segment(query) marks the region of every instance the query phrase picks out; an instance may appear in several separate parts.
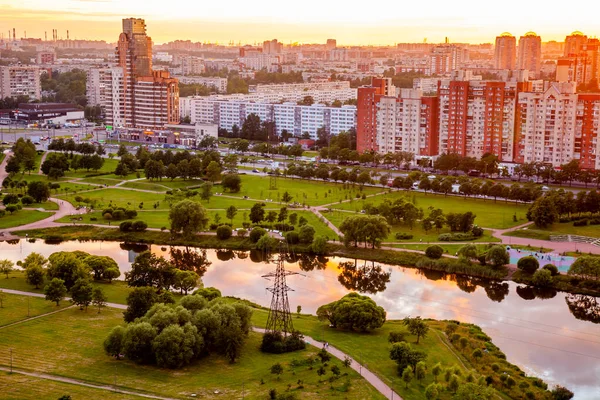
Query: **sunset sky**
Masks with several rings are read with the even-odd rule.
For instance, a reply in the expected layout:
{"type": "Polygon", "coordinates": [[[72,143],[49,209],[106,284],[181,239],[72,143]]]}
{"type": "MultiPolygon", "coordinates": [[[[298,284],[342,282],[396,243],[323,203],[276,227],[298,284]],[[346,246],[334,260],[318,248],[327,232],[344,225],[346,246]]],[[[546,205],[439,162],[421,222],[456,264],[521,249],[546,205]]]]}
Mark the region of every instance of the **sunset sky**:
{"type": "MultiPolygon", "coordinates": [[[[505,31],[518,36],[532,30],[542,36],[542,40],[561,40],[572,31],[579,30],[591,36],[598,34],[597,12],[583,13],[581,7],[556,7],[553,0],[542,6],[538,1],[502,0],[492,3],[479,0],[431,0],[427,2],[413,1],[383,0],[373,3],[346,1],[305,0],[298,2],[285,2],[273,0],[245,1],[237,0],[219,1],[111,0],[0,0],[0,33],[7,37],[9,29],[15,28],[19,38],[27,31],[27,37],[43,38],[46,30],[50,38],[52,29],[59,29],[59,37],[66,38],[66,30],[70,30],[70,38],[116,41],[121,28],[121,18],[138,17],[146,19],[149,34],[157,44],[177,39],[190,39],[194,41],[226,43],[230,41],[248,43],[276,38],[283,42],[322,43],[328,38],[335,38],[340,45],[359,44],[390,44],[402,42],[442,42],[447,35],[451,42],[466,42],[477,43],[492,42],[496,36],[505,31]]],[[[593,0],[583,0],[578,3],[583,5],[593,0]]]]}

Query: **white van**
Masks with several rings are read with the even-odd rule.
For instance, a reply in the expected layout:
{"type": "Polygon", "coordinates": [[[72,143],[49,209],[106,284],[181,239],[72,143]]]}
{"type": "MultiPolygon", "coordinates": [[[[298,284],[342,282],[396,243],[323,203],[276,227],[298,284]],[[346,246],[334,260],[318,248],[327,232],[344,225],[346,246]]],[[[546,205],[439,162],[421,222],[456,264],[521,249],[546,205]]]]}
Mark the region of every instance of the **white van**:
{"type": "Polygon", "coordinates": [[[414,190],[418,190],[419,188],[419,186],[420,182],[414,182],[412,185],[412,189],[414,190]]]}

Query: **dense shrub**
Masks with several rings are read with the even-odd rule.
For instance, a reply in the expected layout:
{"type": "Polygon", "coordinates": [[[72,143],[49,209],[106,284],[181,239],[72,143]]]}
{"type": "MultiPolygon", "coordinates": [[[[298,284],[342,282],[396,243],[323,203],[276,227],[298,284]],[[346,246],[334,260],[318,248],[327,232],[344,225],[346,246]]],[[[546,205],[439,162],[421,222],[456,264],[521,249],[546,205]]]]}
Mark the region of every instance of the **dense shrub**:
{"type": "Polygon", "coordinates": [[[445,241],[449,242],[454,241],[470,241],[475,239],[474,235],[467,233],[455,232],[453,233],[447,233],[441,234],[438,236],[438,240],[441,241],[445,241]]]}
{"type": "Polygon", "coordinates": [[[303,336],[299,331],[295,331],[284,338],[280,332],[264,333],[261,345],[261,351],[269,353],[279,354],[299,350],[306,349],[306,344],[303,336]]]}
{"type": "Polygon", "coordinates": [[[275,229],[284,232],[294,231],[294,226],[286,223],[276,223],[274,226],[275,229]]]}
{"type": "Polygon", "coordinates": [[[442,257],[444,251],[442,247],[438,245],[433,245],[426,248],[425,255],[429,258],[434,259],[438,259],[442,257]]]}
{"type": "Polygon", "coordinates": [[[262,228],[256,227],[255,229],[254,227],[250,233],[249,237],[252,242],[256,243],[262,236],[266,234],[266,230],[262,228]]]}
{"type": "Polygon", "coordinates": [[[573,222],[573,226],[576,227],[587,226],[588,224],[588,220],[586,219],[582,219],[584,220],[581,220],[573,222]]]}
{"type": "Polygon", "coordinates": [[[124,232],[128,232],[132,231],[132,225],[133,225],[131,221],[123,221],[119,226],[120,231],[124,232]]]}
{"type": "Polygon", "coordinates": [[[24,205],[30,205],[34,203],[35,201],[36,200],[32,197],[28,195],[26,195],[21,198],[21,203],[24,205]]]}
{"type": "Polygon", "coordinates": [[[297,232],[293,231],[285,233],[285,237],[286,241],[290,244],[298,244],[299,242],[299,236],[297,232]]]}
{"type": "Polygon", "coordinates": [[[216,229],[216,233],[217,237],[221,240],[225,240],[229,239],[232,235],[232,228],[227,225],[221,225],[216,229]]]}
{"type": "Polygon", "coordinates": [[[550,271],[546,269],[542,269],[535,271],[532,281],[535,286],[545,287],[551,285],[552,281],[552,275],[550,271]]]}
{"type": "Polygon", "coordinates": [[[131,229],[136,232],[141,232],[145,231],[148,227],[147,223],[143,221],[139,220],[132,223],[131,229]]]}
{"type": "Polygon", "coordinates": [[[531,256],[527,256],[520,259],[519,259],[517,263],[517,267],[524,272],[528,274],[533,274],[539,267],[539,263],[537,259],[535,257],[531,256]]]}
{"type": "Polygon", "coordinates": [[[483,236],[484,231],[483,228],[482,228],[478,226],[474,226],[471,232],[475,237],[479,237],[483,236]]]}
{"type": "Polygon", "coordinates": [[[551,276],[555,276],[559,274],[558,268],[552,264],[547,264],[543,266],[542,269],[550,271],[551,275],[551,276]]]}
{"type": "Polygon", "coordinates": [[[408,240],[413,239],[413,235],[411,234],[406,233],[402,232],[398,232],[395,234],[395,238],[398,240],[408,240]]]}

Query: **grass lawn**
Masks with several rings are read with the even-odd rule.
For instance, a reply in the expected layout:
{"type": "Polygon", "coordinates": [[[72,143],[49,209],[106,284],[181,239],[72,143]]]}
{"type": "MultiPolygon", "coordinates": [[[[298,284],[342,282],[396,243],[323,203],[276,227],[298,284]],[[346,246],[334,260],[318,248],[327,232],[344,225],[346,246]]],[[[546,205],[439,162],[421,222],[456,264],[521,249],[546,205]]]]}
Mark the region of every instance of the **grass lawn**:
{"type": "Polygon", "coordinates": [[[346,184],[346,190],[343,184],[328,183],[320,181],[314,181],[277,177],[277,190],[270,190],[270,177],[241,175],[242,185],[240,193],[232,194],[234,196],[247,196],[250,198],[261,200],[270,199],[274,201],[279,201],[284,192],[288,192],[292,197],[292,202],[305,203],[311,205],[322,205],[336,202],[364,193],[368,195],[381,192],[382,190],[378,188],[366,187],[361,191],[359,185],[346,184]]]}
{"type": "Polygon", "coordinates": [[[74,399],[96,399],[121,400],[137,400],[141,397],[116,393],[112,391],[89,388],[80,386],[17,374],[10,374],[6,372],[0,372],[0,390],[3,394],[3,399],[8,400],[28,400],[51,399],[57,399],[64,395],[68,394],[74,399]]]}
{"type": "MultiPolygon", "coordinates": [[[[368,333],[351,332],[329,328],[327,322],[319,321],[315,316],[303,315],[299,318],[293,317],[294,328],[317,340],[329,342],[331,346],[338,348],[375,373],[387,384],[393,387],[399,395],[408,400],[425,399],[424,392],[425,387],[434,381],[432,376],[429,372],[426,378],[420,383],[413,381],[407,389],[397,373],[397,364],[388,356],[391,346],[388,342],[388,336],[391,331],[405,331],[402,321],[388,321],[380,328],[368,333]]],[[[433,330],[443,329],[443,322],[429,321],[430,333],[425,339],[421,339],[419,345],[415,345],[415,337],[407,334],[408,342],[416,348],[427,352],[427,363],[429,369],[439,361],[443,367],[451,367],[455,365],[464,370],[456,356],[449,351],[440,338],[433,330]]],[[[253,317],[253,326],[266,326],[267,311],[255,310],[253,317]]],[[[440,399],[451,399],[449,392],[447,397],[440,397],[440,399]]]]}
{"type": "Polygon", "coordinates": [[[267,399],[269,389],[276,388],[279,393],[285,392],[290,383],[292,392],[296,392],[301,399],[380,399],[384,399],[354,371],[341,367],[341,360],[330,361],[328,366],[339,365],[350,381],[350,387],[346,393],[340,390],[346,378],[342,378],[332,383],[322,382],[315,369],[311,370],[306,366],[291,367],[290,363],[293,359],[300,360],[317,353],[317,349],[312,348],[290,354],[277,355],[263,354],[258,349],[262,335],[251,333],[237,363],[231,364],[220,355],[210,355],[180,370],[159,369],[153,366],[141,366],[125,360],[117,361],[103,353],[102,342],[113,327],[123,323],[121,310],[105,309],[100,315],[90,308],[87,312],[74,308],[58,314],[41,318],[10,328],[0,330],[0,363],[6,366],[9,346],[13,349],[14,367],[38,371],[103,384],[113,384],[116,376],[117,385],[139,391],[180,398],[188,397],[195,392],[201,399],[211,395],[218,389],[226,398],[241,398],[243,383],[245,399],[267,399]],[[284,372],[279,379],[270,374],[270,366],[278,362],[284,366],[284,372]],[[304,388],[298,388],[298,380],[302,380],[304,388]]]}
{"type": "Polygon", "coordinates": [[[46,212],[42,212],[35,210],[20,210],[13,214],[7,214],[3,217],[0,218],[0,229],[5,228],[9,228],[17,226],[24,225],[34,222],[42,220],[52,215],[54,213],[46,212]]]}
{"type": "Polygon", "coordinates": [[[87,178],[83,178],[77,182],[92,184],[99,185],[105,186],[103,185],[113,186],[122,182],[122,180],[116,179],[112,179],[101,177],[91,177],[87,178]]]}
{"type": "MultiPolygon", "coordinates": [[[[179,178],[172,180],[166,178],[159,181],[151,181],[167,187],[173,189],[185,188],[186,187],[203,185],[206,182],[201,179],[192,179],[184,180],[179,178]]],[[[143,181],[146,182],[151,182],[149,181],[143,181]]]]}
{"type": "Polygon", "coordinates": [[[45,201],[47,202],[39,203],[33,203],[33,204],[28,206],[28,207],[33,208],[42,208],[46,210],[58,210],[59,208],[58,204],[54,202],[50,201],[45,201]]]}
{"type": "MultiPolygon", "coordinates": [[[[94,287],[100,287],[105,293],[108,299],[107,302],[122,304],[126,304],[126,297],[132,289],[123,281],[114,281],[110,283],[90,281],[94,287]]],[[[9,289],[42,294],[45,283],[40,285],[40,289],[35,289],[35,287],[26,283],[24,273],[20,269],[9,273],[9,279],[0,279],[0,289],[9,289]]],[[[68,305],[69,303],[65,302],[61,302],[61,305],[68,305]]],[[[26,307],[25,309],[25,316],[26,314],[26,307]]],[[[3,326],[4,323],[0,322],[3,326]]],[[[49,304],[53,303],[47,302],[49,304]]]]}
{"type": "MultiPolygon", "coordinates": [[[[144,202],[149,207],[156,202],[160,202],[160,208],[164,209],[168,208],[168,204],[164,202],[164,194],[154,193],[140,192],[129,190],[107,188],[79,194],[82,197],[97,201],[96,207],[99,208],[107,207],[110,202],[114,205],[119,206],[128,207],[128,203],[137,209],[139,203],[144,202]]],[[[76,203],[75,199],[76,195],[69,194],[59,196],[75,205],[76,203]]]]}
{"type": "MultiPolygon", "coordinates": [[[[170,227],[168,215],[170,213],[166,210],[153,211],[155,210],[141,211],[138,210],[138,216],[130,221],[138,220],[142,220],[146,222],[149,228],[155,228],[170,227]]],[[[297,210],[289,210],[288,214],[297,213],[299,218],[302,216],[307,219],[308,223],[314,227],[316,235],[322,235],[332,239],[336,237],[335,233],[323,222],[318,219],[316,215],[309,211],[297,210]]],[[[103,218],[101,211],[91,213],[77,216],[84,219],[77,224],[109,225],[108,221],[103,218]],[[96,217],[96,221],[91,220],[96,217]]],[[[249,207],[245,209],[239,209],[233,221],[233,228],[241,228],[244,221],[248,222],[250,212],[249,207]],[[244,220],[244,212],[247,218],[244,220]]],[[[220,215],[220,223],[231,222],[226,217],[226,209],[209,209],[209,224],[215,223],[215,215],[220,215]]],[[[72,222],[70,216],[66,216],[56,221],[68,223],[72,222]]],[[[111,226],[117,226],[123,221],[112,221],[111,226]]]]}
{"type": "Polygon", "coordinates": [[[565,223],[555,223],[546,228],[538,228],[531,224],[529,227],[510,232],[505,233],[506,236],[510,236],[535,239],[544,240],[550,240],[550,235],[576,235],[600,238],[600,225],[590,225],[577,227],[573,226],[573,222],[569,222],[565,223]]]}
{"type": "MultiPolygon", "coordinates": [[[[383,242],[401,242],[395,238],[395,234],[400,232],[414,235],[412,239],[405,240],[405,242],[418,242],[421,240],[426,244],[429,242],[438,242],[438,236],[442,233],[448,233],[450,232],[449,228],[445,227],[441,229],[439,235],[434,228],[426,233],[422,228],[421,223],[415,223],[412,230],[408,226],[400,225],[395,225],[391,227],[391,233],[383,242]]],[[[323,215],[336,226],[339,227],[345,218],[355,215],[364,215],[362,214],[350,213],[348,212],[332,210],[332,212],[323,212],[323,215]]],[[[498,242],[499,239],[492,237],[490,231],[484,229],[484,235],[476,240],[465,242],[465,244],[473,242],[498,242]]]]}
{"type": "Polygon", "coordinates": [[[115,170],[119,161],[120,160],[114,159],[104,158],[104,163],[101,169],[97,170],[89,170],[89,171],[85,169],[71,170],[65,172],[65,177],[74,177],[81,178],[86,177],[89,175],[96,175],[101,174],[105,175],[112,174],[115,170]]]}
{"type": "Polygon", "coordinates": [[[9,325],[9,324],[47,313],[62,309],[70,305],[66,302],[64,302],[58,307],[53,303],[42,298],[27,296],[16,295],[5,293],[5,297],[3,301],[3,308],[0,308],[0,326],[9,325]],[[29,311],[29,318],[28,315],[28,309],[29,311]]]}
{"type": "Polygon", "coordinates": [[[399,198],[403,197],[407,200],[415,200],[415,205],[423,209],[426,215],[430,206],[437,208],[441,208],[445,213],[463,213],[469,211],[473,212],[477,217],[474,222],[481,227],[499,229],[509,228],[527,222],[526,215],[529,206],[521,204],[507,203],[503,201],[498,201],[459,197],[438,195],[430,193],[426,194],[419,192],[396,191],[365,199],[336,205],[332,205],[332,208],[353,211],[359,211],[364,209],[365,204],[369,203],[375,205],[382,203],[386,198],[393,202],[399,198]],[[515,213],[517,217],[517,221],[512,221],[515,213]]]}

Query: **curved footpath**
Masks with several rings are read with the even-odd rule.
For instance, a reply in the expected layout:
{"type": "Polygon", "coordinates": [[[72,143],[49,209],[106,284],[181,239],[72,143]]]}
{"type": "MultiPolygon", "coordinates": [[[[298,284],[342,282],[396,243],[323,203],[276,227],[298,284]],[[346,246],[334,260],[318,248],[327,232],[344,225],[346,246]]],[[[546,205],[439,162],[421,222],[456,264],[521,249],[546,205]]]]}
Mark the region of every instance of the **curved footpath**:
{"type": "MultiPolygon", "coordinates": [[[[402,398],[372,372],[362,365],[341,351],[331,346],[324,347],[324,343],[307,336],[304,336],[306,343],[318,348],[324,348],[332,355],[342,361],[348,357],[352,360],[351,368],[355,370],[386,398],[392,400],[402,400],[402,398]]],[[[114,390],[122,393],[157,399],[166,399],[163,397],[155,396],[132,392],[117,390],[111,386],[90,385],[85,383],[67,378],[57,377],[50,375],[15,371],[19,373],[44,379],[58,380],[63,382],[77,384],[94,388],[110,390],[114,390]]],[[[44,294],[7,289],[2,289],[3,292],[10,294],[44,298],[44,294]]],[[[127,306],[115,303],[106,303],[108,307],[125,310],[127,306]]],[[[259,333],[264,333],[265,329],[253,327],[253,331],[259,333]]],[[[0,370],[8,371],[0,366],[0,370]]],[[[64,300],[70,300],[68,297],[64,300]]],[[[45,314],[39,317],[49,315],[45,314]]],[[[25,322],[31,319],[30,319],[20,322],[25,322]]]]}

